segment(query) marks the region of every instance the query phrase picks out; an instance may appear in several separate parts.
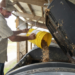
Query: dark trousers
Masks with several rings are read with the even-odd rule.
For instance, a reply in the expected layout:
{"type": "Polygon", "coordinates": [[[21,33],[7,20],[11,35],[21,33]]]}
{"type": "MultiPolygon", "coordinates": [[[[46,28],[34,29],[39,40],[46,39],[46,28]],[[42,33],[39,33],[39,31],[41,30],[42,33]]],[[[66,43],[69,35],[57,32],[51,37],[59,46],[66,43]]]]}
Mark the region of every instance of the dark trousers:
{"type": "Polygon", "coordinates": [[[0,75],[4,75],[4,63],[0,63],[0,75]]]}

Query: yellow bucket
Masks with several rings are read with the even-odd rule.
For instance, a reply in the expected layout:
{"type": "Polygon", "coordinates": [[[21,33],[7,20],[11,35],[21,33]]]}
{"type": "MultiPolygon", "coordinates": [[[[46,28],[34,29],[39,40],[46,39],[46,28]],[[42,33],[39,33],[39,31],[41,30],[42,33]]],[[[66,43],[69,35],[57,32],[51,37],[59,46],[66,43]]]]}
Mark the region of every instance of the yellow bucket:
{"type": "Polygon", "coordinates": [[[46,41],[48,46],[50,45],[52,37],[50,33],[43,31],[36,30],[34,29],[30,29],[26,35],[27,36],[29,36],[31,33],[35,33],[36,35],[36,39],[32,40],[28,40],[31,42],[35,44],[39,47],[42,48],[41,44],[43,39],[44,40],[46,41]]]}

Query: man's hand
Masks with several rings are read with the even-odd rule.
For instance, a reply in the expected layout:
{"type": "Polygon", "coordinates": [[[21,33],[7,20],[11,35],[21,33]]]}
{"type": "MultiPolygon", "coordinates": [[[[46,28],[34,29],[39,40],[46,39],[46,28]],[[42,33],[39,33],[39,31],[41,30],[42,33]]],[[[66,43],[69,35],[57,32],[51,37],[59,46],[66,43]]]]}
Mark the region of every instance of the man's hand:
{"type": "Polygon", "coordinates": [[[29,30],[30,29],[26,29],[22,30],[23,33],[27,33],[29,30]]]}
{"type": "Polygon", "coordinates": [[[34,33],[33,33],[28,37],[30,41],[31,40],[32,40],[36,38],[34,33]]]}

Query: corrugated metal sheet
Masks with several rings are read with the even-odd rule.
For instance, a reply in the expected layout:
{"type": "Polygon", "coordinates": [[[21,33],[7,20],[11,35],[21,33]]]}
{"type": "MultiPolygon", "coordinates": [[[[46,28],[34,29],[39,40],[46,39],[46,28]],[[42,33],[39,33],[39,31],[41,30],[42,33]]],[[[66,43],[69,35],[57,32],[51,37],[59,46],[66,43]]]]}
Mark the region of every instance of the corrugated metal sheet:
{"type": "Polygon", "coordinates": [[[31,12],[29,8],[26,3],[20,2],[19,2],[22,7],[23,7],[26,12],[26,13],[31,14],[31,12]]]}
{"type": "Polygon", "coordinates": [[[41,7],[36,5],[31,5],[32,9],[33,9],[36,16],[42,16],[42,14],[41,7]]]}
{"type": "Polygon", "coordinates": [[[15,3],[14,7],[20,12],[22,12],[22,11],[15,3]]]}

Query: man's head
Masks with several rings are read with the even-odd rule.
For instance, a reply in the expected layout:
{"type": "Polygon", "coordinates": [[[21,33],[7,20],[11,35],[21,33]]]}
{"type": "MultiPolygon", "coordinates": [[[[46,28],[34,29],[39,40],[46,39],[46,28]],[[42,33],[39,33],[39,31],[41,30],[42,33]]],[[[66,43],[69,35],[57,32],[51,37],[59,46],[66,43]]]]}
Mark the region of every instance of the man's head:
{"type": "Polygon", "coordinates": [[[7,17],[11,16],[11,11],[8,11],[8,10],[4,8],[0,8],[0,12],[5,18],[9,18],[7,17]]]}
{"type": "Polygon", "coordinates": [[[2,0],[2,2],[0,4],[0,13],[6,18],[7,18],[12,14],[10,13],[16,9],[14,8],[12,2],[9,1],[11,0],[2,0]]]}

